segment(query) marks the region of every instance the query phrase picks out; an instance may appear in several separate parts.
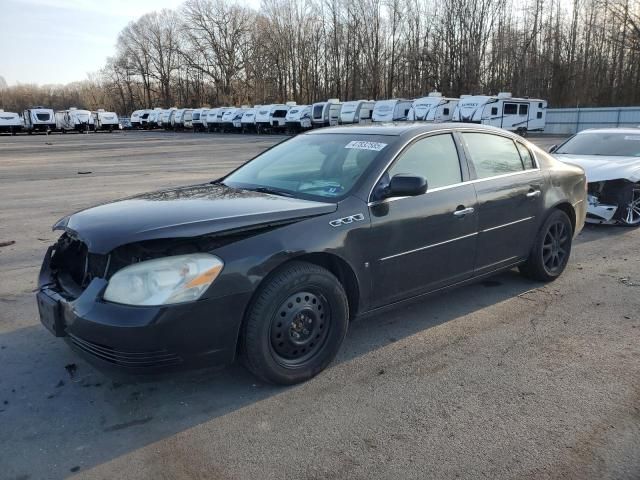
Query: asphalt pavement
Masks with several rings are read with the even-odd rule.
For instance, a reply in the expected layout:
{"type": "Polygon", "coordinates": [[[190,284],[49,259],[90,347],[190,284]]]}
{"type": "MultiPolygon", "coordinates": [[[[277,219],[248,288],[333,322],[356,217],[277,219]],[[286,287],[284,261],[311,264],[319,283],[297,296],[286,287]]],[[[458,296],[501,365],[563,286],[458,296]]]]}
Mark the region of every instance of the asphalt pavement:
{"type": "MultiPolygon", "coordinates": [[[[58,236],[49,228],[60,217],[76,210],[135,193],[214,179],[282,138],[281,137],[153,132],[118,132],[109,134],[0,137],[0,478],[10,480],[76,478],[101,479],[432,479],[639,479],[640,471],[640,229],[587,226],[576,240],[569,267],[558,281],[546,285],[525,280],[514,271],[353,323],[338,359],[327,370],[306,384],[285,388],[262,384],[237,364],[223,371],[209,370],[144,378],[106,375],[84,362],[40,325],[33,292],[43,254],[58,236]]],[[[544,147],[558,142],[558,138],[532,138],[544,147]]]]}

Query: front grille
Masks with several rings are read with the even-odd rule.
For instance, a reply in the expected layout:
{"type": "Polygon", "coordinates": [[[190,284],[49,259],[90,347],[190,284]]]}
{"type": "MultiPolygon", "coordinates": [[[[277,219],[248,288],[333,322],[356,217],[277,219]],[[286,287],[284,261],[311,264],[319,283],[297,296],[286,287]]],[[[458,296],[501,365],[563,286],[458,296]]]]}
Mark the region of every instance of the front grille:
{"type": "Polygon", "coordinates": [[[176,354],[163,349],[154,351],[144,352],[128,352],[120,351],[108,346],[99,344],[82,339],[72,334],[68,334],[70,339],[74,346],[92,356],[112,364],[124,367],[133,368],[140,368],[163,367],[179,365],[183,362],[182,358],[176,354]]]}

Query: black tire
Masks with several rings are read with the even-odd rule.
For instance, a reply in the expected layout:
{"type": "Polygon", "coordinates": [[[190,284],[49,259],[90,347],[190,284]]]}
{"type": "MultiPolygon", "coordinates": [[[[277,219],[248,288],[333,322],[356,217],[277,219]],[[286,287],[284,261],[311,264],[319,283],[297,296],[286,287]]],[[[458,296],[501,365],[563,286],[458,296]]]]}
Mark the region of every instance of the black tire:
{"type": "Polygon", "coordinates": [[[519,270],[524,276],[534,280],[548,282],[556,280],[563,272],[569,260],[572,245],[573,231],[571,222],[566,213],[560,210],[554,210],[545,221],[535,239],[528,260],[523,264],[519,266],[519,270]]]}
{"type": "Polygon", "coordinates": [[[270,383],[288,385],[306,381],[325,369],[337,354],[347,332],[349,320],[348,300],[341,282],[328,270],[310,263],[294,261],[283,266],[261,285],[248,309],[241,337],[240,352],[245,366],[258,377],[270,383]]]}
{"type": "Polygon", "coordinates": [[[619,205],[615,217],[617,220],[618,225],[634,228],[640,226],[640,183],[633,184],[629,183],[618,189],[615,194],[612,200],[619,205]]]}

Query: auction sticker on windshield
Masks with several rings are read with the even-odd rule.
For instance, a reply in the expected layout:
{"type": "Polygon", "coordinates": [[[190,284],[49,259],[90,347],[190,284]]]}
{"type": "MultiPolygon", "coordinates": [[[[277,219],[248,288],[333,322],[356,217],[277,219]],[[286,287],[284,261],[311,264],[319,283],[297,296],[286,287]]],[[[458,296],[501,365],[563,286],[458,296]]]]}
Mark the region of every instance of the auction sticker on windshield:
{"type": "Polygon", "coordinates": [[[378,142],[360,141],[350,141],[344,148],[351,149],[356,149],[367,150],[380,151],[387,146],[387,144],[378,142]]]}

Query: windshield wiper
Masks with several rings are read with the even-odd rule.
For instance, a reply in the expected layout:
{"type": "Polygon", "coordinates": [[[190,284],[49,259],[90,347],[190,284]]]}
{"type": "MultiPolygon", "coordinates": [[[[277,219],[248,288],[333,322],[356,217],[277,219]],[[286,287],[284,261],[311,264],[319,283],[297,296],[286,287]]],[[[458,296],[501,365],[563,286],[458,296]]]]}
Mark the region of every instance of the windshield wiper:
{"type": "Polygon", "coordinates": [[[292,194],[288,192],[276,189],[270,187],[260,186],[261,187],[246,188],[246,190],[254,191],[262,193],[272,194],[282,196],[289,197],[293,197],[293,194],[292,194]]]}

